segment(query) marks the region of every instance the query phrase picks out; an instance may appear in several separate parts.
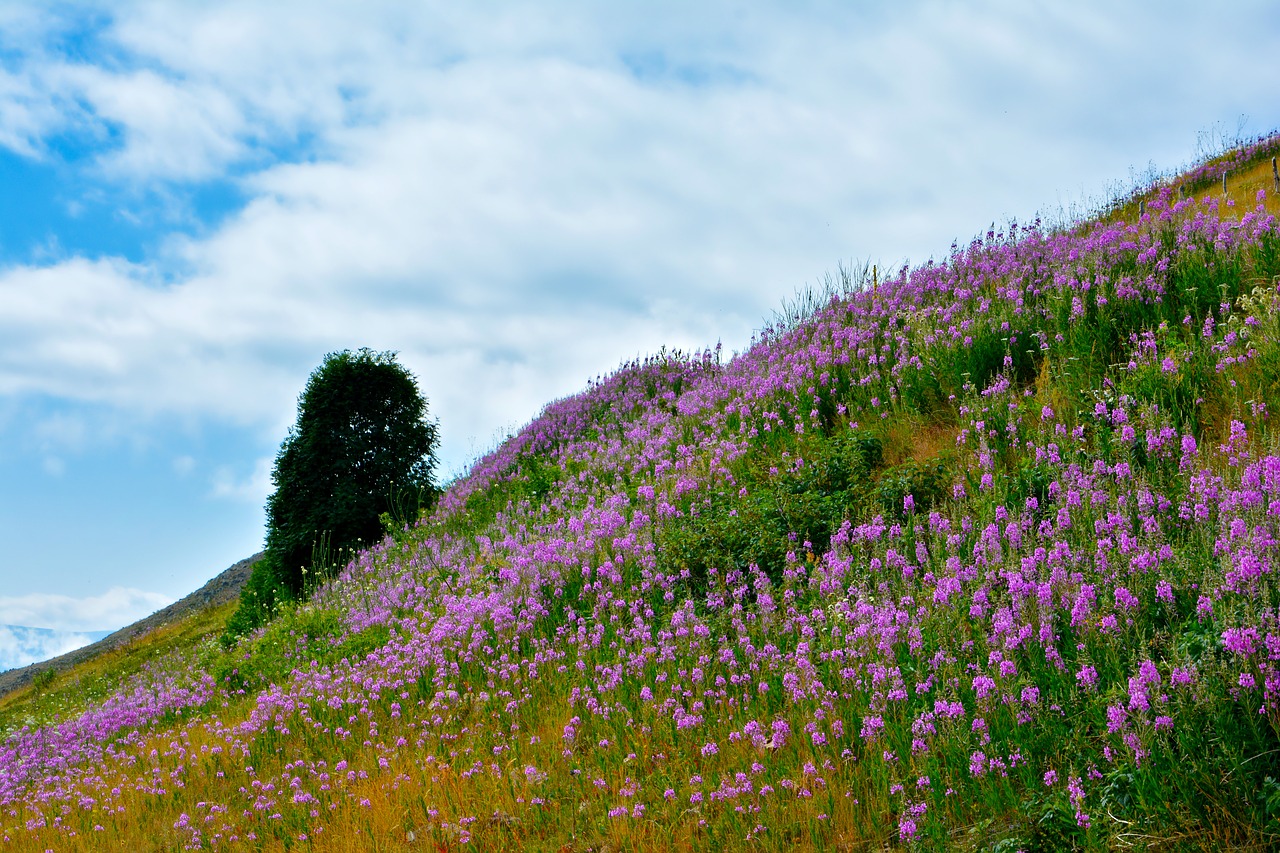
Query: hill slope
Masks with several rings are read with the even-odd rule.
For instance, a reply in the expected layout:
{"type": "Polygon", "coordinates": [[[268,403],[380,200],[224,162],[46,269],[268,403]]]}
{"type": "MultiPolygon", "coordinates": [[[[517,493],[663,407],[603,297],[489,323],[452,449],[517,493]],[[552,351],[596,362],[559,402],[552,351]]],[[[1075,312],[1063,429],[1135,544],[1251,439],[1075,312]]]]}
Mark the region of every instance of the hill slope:
{"type": "Polygon", "coordinates": [[[141,640],[152,631],[181,619],[198,610],[218,607],[236,600],[254,565],[263,554],[259,553],[238,562],[220,573],[194,592],[143,619],[109,634],[94,642],[48,660],[0,672],[0,699],[13,691],[30,685],[39,673],[63,673],[104,653],[141,640]]]}
{"type": "MultiPolygon", "coordinates": [[[[1268,193],[1244,203],[1162,187],[1144,194],[1139,219],[1122,211],[1060,233],[1024,226],[987,234],[946,259],[870,282],[846,274],[816,311],[793,314],[739,355],[665,353],[630,365],[555,404],[456,483],[423,522],[363,554],[315,598],[225,654],[202,646],[142,674],[100,707],[55,725],[17,731],[0,748],[0,824],[6,849],[94,849],[105,836],[135,848],[426,849],[851,849],[898,844],[934,849],[1059,849],[1125,846],[1273,846],[1280,827],[1280,600],[1271,576],[1280,544],[1280,460],[1271,409],[1280,388],[1280,231],[1268,193]]],[[[1271,137],[1230,168],[1269,162],[1271,137]]]]}

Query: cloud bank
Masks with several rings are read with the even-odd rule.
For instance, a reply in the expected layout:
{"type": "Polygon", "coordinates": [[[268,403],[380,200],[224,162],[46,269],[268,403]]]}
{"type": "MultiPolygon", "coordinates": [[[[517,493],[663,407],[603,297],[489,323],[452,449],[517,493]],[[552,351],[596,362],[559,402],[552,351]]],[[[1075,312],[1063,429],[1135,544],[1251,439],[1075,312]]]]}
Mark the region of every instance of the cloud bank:
{"type": "Polygon", "coordinates": [[[8,625],[0,625],[0,672],[21,667],[51,659],[88,645],[106,636],[108,632],[73,632],[8,625]]]}
{"type": "Polygon", "coordinates": [[[158,593],[122,587],[114,587],[101,594],[77,598],[60,594],[36,593],[18,596],[0,596],[0,624],[55,628],[62,631],[91,632],[116,629],[145,617],[172,603],[173,599],[158,593]]]}
{"type": "MultiPolygon", "coordinates": [[[[496,14],[442,5],[126,4],[86,27],[71,13],[11,12],[11,59],[0,84],[1,145],[25,157],[56,159],[59,134],[81,140],[86,183],[133,191],[139,216],[160,216],[146,186],[177,196],[212,181],[232,185],[245,202],[215,225],[163,235],[144,263],[77,256],[9,267],[0,280],[0,396],[103,405],[125,420],[167,416],[217,419],[279,435],[306,373],[328,349],[363,345],[401,350],[443,420],[446,468],[466,463],[471,447],[620,361],[665,345],[742,344],[780,298],[844,259],[922,260],[993,217],[1030,212],[1022,189],[1033,187],[1040,205],[1096,150],[1112,175],[1168,121],[1166,103],[1133,92],[1210,92],[1225,102],[1254,103],[1271,80],[1164,58],[1167,31],[1216,26],[1219,14],[1192,4],[1158,18],[1092,3],[1057,11],[993,2],[962,10],[946,4],[765,6],[741,15],[719,3],[676,17],[617,8],[593,13],[571,5],[511,4],[496,14]],[[71,33],[88,46],[81,56],[56,50],[71,33]]],[[[1275,32],[1255,27],[1237,34],[1258,49],[1275,43],[1275,32]]]]}
{"type": "Polygon", "coordinates": [[[79,597],[57,594],[36,593],[18,596],[0,596],[0,670],[14,668],[49,659],[89,644],[170,604],[173,599],[158,593],[115,586],[100,595],[79,597]]]}

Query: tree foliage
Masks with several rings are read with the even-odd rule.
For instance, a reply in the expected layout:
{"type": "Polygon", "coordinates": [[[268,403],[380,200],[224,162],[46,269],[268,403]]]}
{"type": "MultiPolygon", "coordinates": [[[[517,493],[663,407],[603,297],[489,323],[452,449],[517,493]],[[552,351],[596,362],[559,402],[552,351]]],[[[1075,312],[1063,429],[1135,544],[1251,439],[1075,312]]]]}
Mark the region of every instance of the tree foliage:
{"type": "Polygon", "coordinates": [[[303,592],[303,567],[312,566],[318,550],[340,555],[382,538],[381,516],[407,492],[429,499],[434,490],[432,477],[437,439],[436,425],[427,418],[427,405],[412,374],[395,361],[395,353],[378,353],[363,349],[328,354],[320,367],[313,372],[299,400],[298,419],[280,448],[273,473],[274,492],[267,501],[267,551],[276,557],[282,582],[295,597],[303,592]]]}
{"type": "Polygon", "coordinates": [[[267,500],[267,551],[242,595],[241,611],[232,622],[238,634],[267,620],[278,601],[300,598],[329,568],[362,546],[382,538],[380,515],[389,511],[400,517],[410,505],[412,517],[435,497],[434,471],[437,431],[413,375],[395,360],[395,353],[363,350],[330,353],[310,377],[299,399],[297,420],[279,449],[272,477],[275,490],[267,500]]]}

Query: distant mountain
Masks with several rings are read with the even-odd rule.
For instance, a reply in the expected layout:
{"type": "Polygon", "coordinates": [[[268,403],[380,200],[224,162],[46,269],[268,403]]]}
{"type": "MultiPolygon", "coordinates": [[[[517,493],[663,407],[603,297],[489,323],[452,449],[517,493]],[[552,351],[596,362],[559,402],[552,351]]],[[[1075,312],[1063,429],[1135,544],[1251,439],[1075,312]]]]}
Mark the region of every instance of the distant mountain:
{"type": "Polygon", "coordinates": [[[111,631],[71,631],[8,625],[0,625],[0,672],[47,660],[74,650],[106,637],[111,631]]]}

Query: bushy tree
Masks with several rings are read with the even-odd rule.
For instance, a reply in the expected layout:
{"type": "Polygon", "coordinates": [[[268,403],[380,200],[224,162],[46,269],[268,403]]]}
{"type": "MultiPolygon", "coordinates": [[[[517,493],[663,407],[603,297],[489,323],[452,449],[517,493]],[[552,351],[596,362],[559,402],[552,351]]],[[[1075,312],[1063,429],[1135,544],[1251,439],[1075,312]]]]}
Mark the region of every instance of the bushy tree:
{"type": "Polygon", "coordinates": [[[362,545],[377,541],[383,534],[382,513],[403,513],[407,504],[415,517],[418,507],[433,500],[437,426],[427,417],[427,405],[412,374],[395,360],[395,353],[363,350],[331,353],[311,375],[299,400],[297,420],[280,448],[272,475],[275,491],[268,499],[266,553],[243,592],[241,606],[231,625],[237,635],[267,619],[279,600],[299,599],[308,588],[309,580],[362,545]]]}
{"type": "Polygon", "coordinates": [[[427,417],[427,405],[412,374],[395,361],[395,353],[377,353],[365,349],[328,354],[320,367],[313,372],[299,400],[298,419],[281,446],[273,473],[274,492],[267,501],[267,551],[276,558],[283,585],[296,597],[304,590],[302,568],[310,566],[322,551],[337,556],[382,537],[380,517],[407,493],[431,497],[438,429],[427,417]]]}

